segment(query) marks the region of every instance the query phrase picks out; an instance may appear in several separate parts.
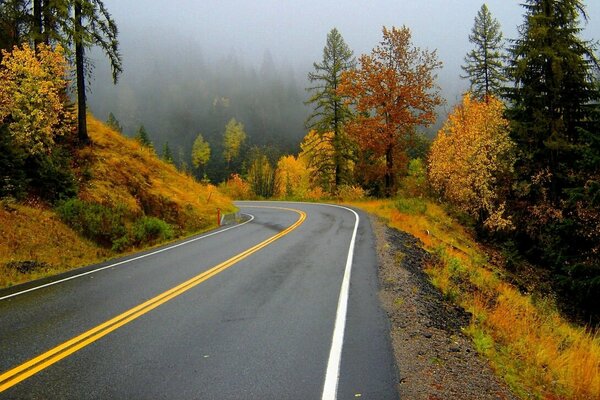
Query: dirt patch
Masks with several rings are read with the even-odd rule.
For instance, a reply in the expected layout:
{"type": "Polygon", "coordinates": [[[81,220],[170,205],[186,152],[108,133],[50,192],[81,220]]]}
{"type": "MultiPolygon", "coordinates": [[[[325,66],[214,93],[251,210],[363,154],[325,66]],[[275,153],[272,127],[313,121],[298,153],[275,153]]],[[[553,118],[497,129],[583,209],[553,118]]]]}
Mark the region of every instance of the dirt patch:
{"type": "Polygon", "coordinates": [[[461,308],[444,299],[443,295],[432,284],[422,268],[432,257],[423,250],[418,239],[408,234],[387,227],[372,216],[372,225],[377,241],[377,249],[379,260],[379,273],[381,286],[380,297],[391,323],[391,337],[398,368],[398,387],[400,398],[413,400],[462,399],[518,399],[494,374],[487,361],[478,354],[471,340],[461,330],[469,324],[470,314],[461,308]]]}

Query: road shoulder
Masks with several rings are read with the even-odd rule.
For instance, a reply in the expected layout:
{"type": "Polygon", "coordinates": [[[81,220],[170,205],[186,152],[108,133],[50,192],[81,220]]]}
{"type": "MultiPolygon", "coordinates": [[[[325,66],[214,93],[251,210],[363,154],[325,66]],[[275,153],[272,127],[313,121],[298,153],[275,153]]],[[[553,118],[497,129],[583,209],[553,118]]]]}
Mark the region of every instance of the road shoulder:
{"type": "Polygon", "coordinates": [[[517,399],[507,387],[497,379],[488,363],[478,355],[470,338],[461,331],[468,325],[470,316],[466,311],[445,300],[442,295],[430,282],[423,269],[430,256],[421,247],[416,239],[410,235],[388,227],[372,215],[371,221],[376,239],[379,263],[380,299],[390,321],[391,340],[398,369],[398,390],[401,398],[414,399],[517,399]]]}

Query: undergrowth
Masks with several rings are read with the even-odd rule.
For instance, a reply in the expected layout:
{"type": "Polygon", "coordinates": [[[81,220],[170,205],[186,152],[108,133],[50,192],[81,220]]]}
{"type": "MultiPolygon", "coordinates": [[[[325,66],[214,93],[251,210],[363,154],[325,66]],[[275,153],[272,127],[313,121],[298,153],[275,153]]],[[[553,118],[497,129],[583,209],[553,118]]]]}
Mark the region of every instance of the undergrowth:
{"type": "Polygon", "coordinates": [[[553,297],[536,293],[524,293],[511,284],[504,271],[490,262],[485,248],[476,242],[470,233],[451,217],[438,205],[425,200],[401,199],[358,202],[353,204],[386,220],[390,226],[409,233],[421,240],[426,250],[435,254],[438,261],[427,267],[426,271],[435,285],[440,289],[444,296],[472,313],[472,321],[465,331],[472,339],[478,351],[489,359],[496,373],[504,379],[516,395],[526,399],[569,399],[584,400],[600,398],[600,337],[587,328],[571,324],[561,315],[553,297]]]}

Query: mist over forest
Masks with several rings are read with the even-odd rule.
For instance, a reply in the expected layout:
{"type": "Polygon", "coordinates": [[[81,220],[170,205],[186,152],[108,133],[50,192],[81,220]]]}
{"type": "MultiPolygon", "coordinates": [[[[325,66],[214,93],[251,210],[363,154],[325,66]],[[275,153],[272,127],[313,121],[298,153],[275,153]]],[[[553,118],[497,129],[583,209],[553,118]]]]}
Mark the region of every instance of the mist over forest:
{"type": "Polygon", "coordinates": [[[129,40],[122,45],[125,50],[127,67],[118,85],[114,86],[103,76],[109,76],[108,67],[98,62],[90,89],[90,108],[97,117],[105,120],[111,112],[120,123],[126,135],[133,136],[143,123],[157,151],[167,142],[178,165],[184,160],[190,166],[190,153],[193,141],[199,133],[210,143],[212,151],[211,161],[206,171],[210,178],[223,179],[222,143],[225,126],[231,118],[243,123],[248,137],[244,145],[246,150],[255,146],[267,149],[275,157],[281,154],[297,152],[299,143],[306,132],[303,126],[310,109],[304,105],[306,94],[304,82],[299,82],[292,67],[276,64],[270,52],[266,51],[259,66],[254,66],[233,52],[227,56],[215,58],[206,57],[198,45],[178,41],[170,44],[158,41],[151,57],[146,54],[148,47],[135,45],[142,37],[129,40]]]}

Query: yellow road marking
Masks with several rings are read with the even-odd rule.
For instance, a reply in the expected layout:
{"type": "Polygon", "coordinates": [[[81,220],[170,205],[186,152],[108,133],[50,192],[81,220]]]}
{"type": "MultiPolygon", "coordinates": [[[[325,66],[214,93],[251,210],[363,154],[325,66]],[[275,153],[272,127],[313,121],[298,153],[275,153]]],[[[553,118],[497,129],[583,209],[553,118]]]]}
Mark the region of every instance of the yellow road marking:
{"type": "Polygon", "coordinates": [[[2,392],[86,346],[92,343],[113,331],[132,321],[207,280],[291,232],[303,223],[306,218],[306,213],[296,209],[276,207],[260,207],[253,208],[267,208],[278,209],[296,212],[300,217],[296,222],[284,230],[260,243],[171,289],[166,291],[143,303],[67,341],[32,359],[0,375],[0,392],[2,392]]]}

